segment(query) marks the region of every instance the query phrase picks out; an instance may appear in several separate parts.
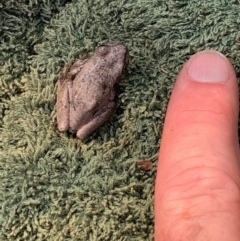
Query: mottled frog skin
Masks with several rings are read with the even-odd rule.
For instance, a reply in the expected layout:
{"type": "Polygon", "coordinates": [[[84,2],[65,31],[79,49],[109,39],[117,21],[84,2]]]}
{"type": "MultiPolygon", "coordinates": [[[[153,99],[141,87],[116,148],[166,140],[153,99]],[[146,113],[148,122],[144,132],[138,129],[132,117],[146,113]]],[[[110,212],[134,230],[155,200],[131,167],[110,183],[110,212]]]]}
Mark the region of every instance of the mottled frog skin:
{"type": "Polygon", "coordinates": [[[72,66],[66,65],[61,73],[58,81],[57,100],[57,122],[59,131],[69,131],[76,134],[76,136],[82,140],[86,139],[87,137],[110,118],[115,111],[117,105],[117,98],[116,85],[120,80],[125,71],[128,64],[129,55],[127,47],[120,43],[110,43],[98,47],[92,56],[88,58],[84,57],[77,60],[72,66]]]}

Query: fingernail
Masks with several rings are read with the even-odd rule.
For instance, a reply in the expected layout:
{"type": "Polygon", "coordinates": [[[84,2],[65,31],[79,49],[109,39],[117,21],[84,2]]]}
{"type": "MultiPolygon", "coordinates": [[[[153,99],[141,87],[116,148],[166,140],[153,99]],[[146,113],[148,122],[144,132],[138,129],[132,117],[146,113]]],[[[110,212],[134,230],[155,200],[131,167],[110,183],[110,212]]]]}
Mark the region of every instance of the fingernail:
{"type": "Polygon", "coordinates": [[[207,50],[209,51],[203,51],[196,54],[191,57],[189,61],[188,68],[188,75],[194,80],[199,82],[212,83],[223,83],[227,81],[228,81],[230,74],[230,64],[228,60],[224,55],[217,51],[207,50]]]}

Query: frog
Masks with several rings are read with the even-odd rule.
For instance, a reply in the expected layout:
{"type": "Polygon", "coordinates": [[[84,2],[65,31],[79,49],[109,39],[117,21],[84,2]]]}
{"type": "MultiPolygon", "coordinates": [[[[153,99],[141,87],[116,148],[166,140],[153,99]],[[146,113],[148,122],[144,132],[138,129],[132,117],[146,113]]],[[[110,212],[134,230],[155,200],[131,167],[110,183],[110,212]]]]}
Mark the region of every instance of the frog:
{"type": "Polygon", "coordinates": [[[76,60],[74,64],[66,64],[60,74],[57,84],[57,126],[59,131],[62,132],[68,131],[76,134],[76,137],[83,141],[93,133],[97,129],[111,118],[119,104],[118,95],[118,85],[123,76],[126,72],[129,62],[129,52],[127,46],[121,43],[105,43],[107,44],[100,45],[90,57],[86,55],[76,60]]]}

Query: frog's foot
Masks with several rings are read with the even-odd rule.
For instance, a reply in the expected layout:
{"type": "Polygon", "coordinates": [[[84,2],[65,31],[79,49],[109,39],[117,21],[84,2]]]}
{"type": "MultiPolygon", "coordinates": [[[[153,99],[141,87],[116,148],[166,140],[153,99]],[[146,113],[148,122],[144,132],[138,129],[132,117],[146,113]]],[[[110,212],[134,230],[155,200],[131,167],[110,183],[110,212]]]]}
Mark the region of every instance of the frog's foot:
{"type": "Polygon", "coordinates": [[[93,132],[99,127],[107,121],[113,114],[117,107],[117,103],[113,101],[111,101],[102,109],[95,113],[95,114],[92,120],[87,124],[80,128],[77,132],[77,137],[83,141],[85,139],[93,132]]]}
{"type": "Polygon", "coordinates": [[[85,64],[88,60],[88,56],[86,55],[84,56],[80,59],[75,62],[72,66],[70,70],[71,75],[75,76],[81,71],[85,64]]]}

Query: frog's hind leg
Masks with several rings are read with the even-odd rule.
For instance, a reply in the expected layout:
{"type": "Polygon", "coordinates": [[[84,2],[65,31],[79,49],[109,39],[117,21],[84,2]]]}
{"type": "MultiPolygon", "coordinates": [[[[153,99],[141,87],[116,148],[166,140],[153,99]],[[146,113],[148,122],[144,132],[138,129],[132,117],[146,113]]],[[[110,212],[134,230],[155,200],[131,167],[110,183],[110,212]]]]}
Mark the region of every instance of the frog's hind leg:
{"type": "Polygon", "coordinates": [[[111,101],[102,109],[100,111],[96,112],[94,116],[89,123],[85,125],[80,129],[79,129],[77,133],[77,137],[83,141],[85,139],[94,131],[99,127],[105,123],[113,114],[115,111],[117,107],[117,103],[116,103],[113,101],[111,101]]]}
{"type": "Polygon", "coordinates": [[[67,80],[62,80],[60,79],[59,83],[58,81],[57,98],[57,123],[59,131],[64,131],[68,130],[69,124],[69,112],[70,106],[69,89],[69,85],[71,85],[71,81],[67,80]]]}

